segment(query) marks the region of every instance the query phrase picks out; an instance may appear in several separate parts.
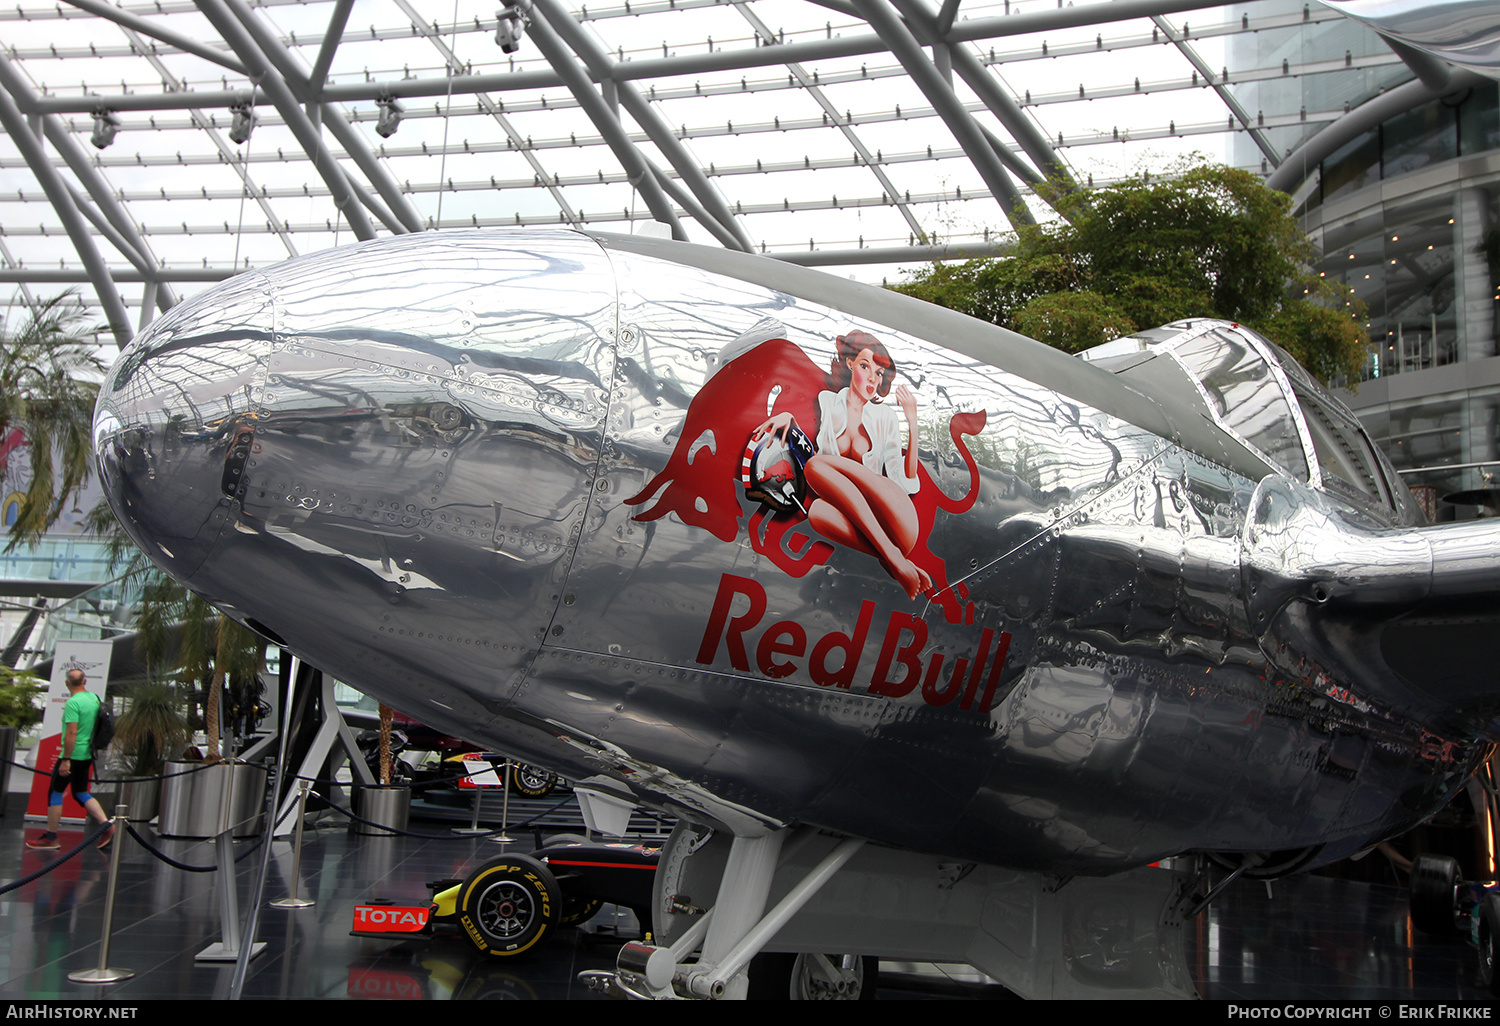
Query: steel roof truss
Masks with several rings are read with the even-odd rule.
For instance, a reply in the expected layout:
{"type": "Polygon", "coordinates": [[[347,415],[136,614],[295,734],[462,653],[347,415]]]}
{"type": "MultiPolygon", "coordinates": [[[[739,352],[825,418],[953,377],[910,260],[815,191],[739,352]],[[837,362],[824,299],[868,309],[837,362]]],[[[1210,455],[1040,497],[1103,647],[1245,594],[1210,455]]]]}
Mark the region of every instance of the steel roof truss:
{"type": "Polygon", "coordinates": [[[559,75],[629,175],[631,184],[642,198],[656,220],[671,226],[673,238],[686,242],[686,234],[660,184],[658,172],[628,137],[618,119],[605,102],[579,61],[547,19],[543,17],[530,19],[529,37],[559,75]]]}
{"type": "Polygon", "coordinates": [[[176,32],[148,19],[137,16],[101,0],[65,0],[71,5],[103,19],[110,21],[187,53],[193,54],[242,75],[248,75],[245,65],[232,54],[227,54],[217,50],[208,45],[176,32]]]}
{"type": "Polygon", "coordinates": [[[334,11],[330,17],[330,21],[309,78],[309,96],[318,96],[325,85],[329,69],[342,37],[354,0],[337,0],[334,11]]]}
{"type": "Polygon", "coordinates": [[[39,138],[32,130],[7,89],[0,89],[0,126],[10,136],[42,186],[85,267],[118,345],[123,348],[133,336],[126,310],[106,264],[100,254],[66,183],[47,158],[39,138]]]}
{"type": "Polygon", "coordinates": [[[854,0],[855,4],[906,69],[913,81],[932,103],[971,161],[1012,225],[1018,227],[1036,223],[1023,199],[978,125],[934,67],[911,32],[886,0],[854,0]]]}
{"type": "Polygon", "coordinates": [[[194,0],[199,9],[252,72],[252,79],[259,77],[259,84],[266,92],[329,188],[334,203],[359,240],[375,239],[376,233],[354,195],[352,185],[336,161],[285,80],[238,19],[224,0],[194,0]]]}
{"type": "Polygon", "coordinates": [[[534,6],[568,44],[605,88],[606,98],[611,90],[701,203],[700,209],[709,214],[729,233],[733,241],[724,243],[730,247],[750,252],[754,248],[746,231],[731,211],[727,202],[658,113],[633,85],[616,81],[612,75],[616,64],[556,0],[533,0],[534,6]]]}

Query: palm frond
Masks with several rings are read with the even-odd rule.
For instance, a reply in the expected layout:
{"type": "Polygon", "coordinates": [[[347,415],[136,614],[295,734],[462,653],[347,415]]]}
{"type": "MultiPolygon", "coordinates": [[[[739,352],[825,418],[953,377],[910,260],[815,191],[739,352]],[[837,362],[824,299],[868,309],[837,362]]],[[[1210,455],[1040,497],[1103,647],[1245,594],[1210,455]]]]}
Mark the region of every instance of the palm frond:
{"type": "Polygon", "coordinates": [[[0,439],[19,430],[28,449],[31,478],[5,547],[6,553],[40,539],[66,503],[75,500],[93,472],[92,414],[104,368],[92,338],[99,329],[86,323],[86,312],[71,293],[64,293],[41,303],[15,333],[0,325],[0,439]]]}

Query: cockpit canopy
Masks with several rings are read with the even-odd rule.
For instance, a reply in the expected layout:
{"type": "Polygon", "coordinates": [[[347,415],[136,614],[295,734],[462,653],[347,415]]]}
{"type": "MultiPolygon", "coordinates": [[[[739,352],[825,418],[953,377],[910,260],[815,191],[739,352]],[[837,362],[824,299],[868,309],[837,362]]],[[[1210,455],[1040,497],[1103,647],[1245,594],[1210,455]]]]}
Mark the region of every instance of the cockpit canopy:
{"type": "Polygon", "coordinates": [[[1288,474],[1358,505],[1410,523],[1423,521],[1415,500],[1355,417],[1285,351],[1260,334],[1244,326],[1223,320],[1194,319],[1175,322],[1106,343],[1079,354],[1083,359],[1124,379],[1130,386],[1175,409],[1187,404],[1288,474]]]}

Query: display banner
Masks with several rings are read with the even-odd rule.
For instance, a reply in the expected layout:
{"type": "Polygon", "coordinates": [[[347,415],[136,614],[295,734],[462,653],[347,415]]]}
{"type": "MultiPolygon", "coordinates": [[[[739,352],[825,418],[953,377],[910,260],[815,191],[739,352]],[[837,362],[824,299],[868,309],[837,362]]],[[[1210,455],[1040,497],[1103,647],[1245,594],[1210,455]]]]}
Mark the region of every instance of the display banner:
{"type": "Polygon", "coordinates": [[[458,779],[456,786],[460,789],[502,786],[507,782],[503,776],[505,757],[494,752],[471,752],[463,754],[458,760],[447,760],[463,762],[470,775],[458,779]],[[474,766],[477,762],[483,766],[474,766]]]}
{"type": "MultiPolygon", "coordinates": [[[[63,731],[63,708],[69,696],[65,680],[68,671],[75,668],[86,673],[88,690],[103,700],[108,682],[112,642],[105,640],[78,640],[64,639],[56,643],[40,742],[37,748],[36,768],[41,772],[33,776],[27,810],[27,818],[45,818],[47,814],[50,771],[59,757],[63,731]]],[[[65,822],[81,823],[87,818],[84,809],[74,800],[70,789],[64,798],[63,817],[65,822]]],[[[96,765],[94,779],[99,775],[96,765]]]]}

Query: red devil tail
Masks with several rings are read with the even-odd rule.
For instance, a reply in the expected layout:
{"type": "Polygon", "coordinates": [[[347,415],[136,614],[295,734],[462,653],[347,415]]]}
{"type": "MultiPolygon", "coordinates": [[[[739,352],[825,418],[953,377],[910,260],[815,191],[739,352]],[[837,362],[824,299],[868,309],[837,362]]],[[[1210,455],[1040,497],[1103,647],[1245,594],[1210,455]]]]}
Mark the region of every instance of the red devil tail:
{"type": "Polygon", "coordinates": [[[987,423],[987,411],[981,410],[976,412],[954,414],[950,421],[950,437],[970,470],[970,483],[968,491],[957,499],[950,498],[937,488],[936,502],[939,507],[951,513],[960,514],[969,511],[977,501],[979,489],[979,470],[975,459],[963,439],[962,435],[978,435],[987,423]]]}

